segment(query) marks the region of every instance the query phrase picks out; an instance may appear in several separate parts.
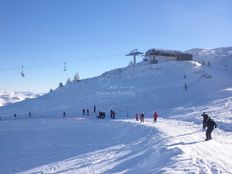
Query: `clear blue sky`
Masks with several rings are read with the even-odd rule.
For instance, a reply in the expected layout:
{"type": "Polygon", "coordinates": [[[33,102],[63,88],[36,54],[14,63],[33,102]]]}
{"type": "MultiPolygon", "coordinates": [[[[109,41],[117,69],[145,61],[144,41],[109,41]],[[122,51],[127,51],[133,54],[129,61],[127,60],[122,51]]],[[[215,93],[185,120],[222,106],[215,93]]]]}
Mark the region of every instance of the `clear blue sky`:
{"type": "Polygon", "coordinates": [[[168,49],[185,50],[198,47],[205,48],[213,48],[227,46],[232,46],[232,0],[226,0],[3,0],[2,0],[0,0],[0,60],[1,64],[0,71],[0,90],[4,89],[22,91],[45,92],[51,88],[55,89],[60,81],[65,82],[68,77],[72,78],[77,71],[81,78],[93,77],[111,69],[127,65],[131,58],[123,56],[131,50],[136,48],[141,51],[145,51],[151,48],[161,48],[168,49]],[[21,65],[24,65],[25,78],[20,77],[21,65]],[[63,73],[63,65],[65,61],[67,64],[67,71],[63,73]]]}

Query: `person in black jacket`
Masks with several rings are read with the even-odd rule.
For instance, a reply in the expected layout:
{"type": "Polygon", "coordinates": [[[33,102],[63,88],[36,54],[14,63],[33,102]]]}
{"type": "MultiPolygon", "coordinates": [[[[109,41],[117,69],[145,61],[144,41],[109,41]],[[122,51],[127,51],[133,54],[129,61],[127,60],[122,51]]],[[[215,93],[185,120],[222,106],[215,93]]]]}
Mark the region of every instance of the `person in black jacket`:
{"type": "Polygon", "coordinates": [[[206,134],[206,138],[205,140],[207,141],[212,139],[211,134],[215,127],[216,129],[217,127],[217,125],[213,119],[211,119],[205,112],[202,114],[203,118],[203,128],[204,130],[207,126],[206,134]]]}

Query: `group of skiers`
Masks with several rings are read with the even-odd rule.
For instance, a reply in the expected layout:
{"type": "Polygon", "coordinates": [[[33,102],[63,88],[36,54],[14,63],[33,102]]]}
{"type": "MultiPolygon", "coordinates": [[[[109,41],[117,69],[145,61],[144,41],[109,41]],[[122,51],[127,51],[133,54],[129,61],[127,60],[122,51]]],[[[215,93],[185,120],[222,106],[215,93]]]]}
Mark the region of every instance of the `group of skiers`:
{"type": "MultiPolygon", "coordinates": [[[[206,129],[207,127],[206,133],[206,137],[205,141],[211,140],[212,138],[211,134],[215,127],[216,129],[217,127],[217,125],[215,121],[209,116],[204,111],[202,115],[201,115],[203,118],[203,129],[206,129]]],[[[135,116],[136,121],[144,122],[144,119],[145,115],[143,111],[140,115],[137,112],[135,116]]],[[[97,118],[102,119],[104,119],[106,116],[105,112],[103,112],[99,110],[99,112],[97,118]]],[[[158,113],[156,112],[154,112],[153,117],[153,121],[156,122],[157,122],[158,117],[158,113]]],[[[115,119],[115,115],[116,115],[115,111],[111,110],[110,111],[110,117],[113,119],[115,119]]],[[[89,109],[86,109],[86,113],[88,117],[89,115],[89,109]]],[[[28,115],[30,119],[32,115],[30,111],[28,114],[28,115]]],[[[94,104],[94,113],[96,113],[96,107],[94,104]]],[[[83,109],[82,112],[83,115],[85,115],[85,109],[83,109]]],[[[63,117],[66,117],[66,112],[63,112],[63,117]]],[[[16,118],[16,114],[14,114],[15,119],[16,118]]]]}
{"type": "MultiPolygon", "coordinates": [[[[203,118],[203,129],[206,129],[207,127],[206,133],[206,137],[205,141],[211,140],[212,138],[211,134],[215,127],[216,129],[217,127],[217,125],[215,121],[209,116],[204,111],[202,115],[201,115],[203,118]]],[[[135,116],[136,120],[137,121],[144,122],[144,113],[143,111],[140,115],[140,117],[138,113],[137,112],[135,116]]],[[[158,115],[157,112],[154,112],[153,117],[153,121],[156,122],[157,122],[158,115]]]]}
{"type": "MultiPolygon", "coordinates": [[[[135,116],[136,120],[137,121],[144,122],[144,119],[145,115],[143,111],[140,115],[140,117],[138,113],[137,112],[135,116]]],[[[153,117],[153,121],[156,122],[157,122],[158,117],[158,113],[156,112],[154,112],[153,117]]]]}
{"type": "MultiPolygon", "coordinates": [[[[99,114],[98,114],[97,118],[102,119],[104,119],[106,117],[106,113],[99,110],[99,114]]],[[[115,119],[115,115],[116,115],[115,111],[111,110],[110,111],[110,117],[111,119],[115,119]]]]}
{"type": "Polygon", "coordinates": [[[82,109],[82,115],[85,115],[86,114],[87,116],[89,116],[89,109],[86,109],[86,110],[84,108],[82,109]],[[85,111],[86,111],[86,112],[85,111]]]}
{"type": "MultiPolygon", "coordinates": [[[[211,67],[211,64],[209,60],[207,63],[208,68],[209,67],[211,67]]],[[[202,65],[206,65],[205,61],[202,61],[202,65]]]]}
{"type": "MultiPolygon", "coordinates": [[[[82,111],[82,115],[87,115],[88,117],[90,113],[89,109],[84,109],[83,107],[82,111]]],[[[96,105],[94,105],[94,113],[96,113],[96,105]]]]}
{"type": "Polygon", "coordinates": [[[106,115],[105,112],[99,111],[99,113],[97,117],[97,118],[102,119],[104,119],[106,115]]]}

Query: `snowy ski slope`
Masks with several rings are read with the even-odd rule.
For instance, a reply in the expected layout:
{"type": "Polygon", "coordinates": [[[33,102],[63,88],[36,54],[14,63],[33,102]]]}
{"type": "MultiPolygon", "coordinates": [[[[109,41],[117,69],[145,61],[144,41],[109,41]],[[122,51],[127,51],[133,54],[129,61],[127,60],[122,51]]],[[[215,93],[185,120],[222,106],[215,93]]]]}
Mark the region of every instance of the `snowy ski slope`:
{"type": "Polygon", "coordinates": [[[140,63],[133,67],[120,68],[104,73],[103,75],[71,84],[40,97],[5,106],[0,108],[0,114],[2,121],[0,121],[0,172],[5,174],[16,173],[30,174],[35,173],[128,173],[134,174],[147,173],[210,173],[232,173],[232,81],[231,77],[232,71],[232,47],[211,50],[201,49],[195,49],[187,51],[194,54],[194,61],[186,62],[163,62],[159,64],[151,65],[140,63]],[[202,112],[206,112],[219,124],[212,134],[213,140],[205,142],[205,130],[202,130],[202,112]],[[93,112],[94,105],[100,110],[106,111],[106,120],[98,120],[93,112]],[[134,115],[137,113],[145,112],[145,123],[135,122],[134,115]],[[110,108],[116,111],[116,120],[110,120],[109,115],[110,108]],[[90,116],[82,116],[82,108],[90,108],[90,116]],[[156,110],[159,114],[158,122],[153,123],[152,115],[156,110]],[[32,118],[28,119],[28,112],[32,112],[32,118]],[[189,87],[185,92],[184,88],[184,82],[189,87]],[[66,118],[62,118],[64,112],[66,112],[66,118]],[[17,118],[12,117],[17,112],[17,118]],[[201,65],[204,60],[206,65],[201,65]],[[207,64],[210,60],[210,68],[207,64]],[[184,79],[185,73],[187,77],[184,79]]]}

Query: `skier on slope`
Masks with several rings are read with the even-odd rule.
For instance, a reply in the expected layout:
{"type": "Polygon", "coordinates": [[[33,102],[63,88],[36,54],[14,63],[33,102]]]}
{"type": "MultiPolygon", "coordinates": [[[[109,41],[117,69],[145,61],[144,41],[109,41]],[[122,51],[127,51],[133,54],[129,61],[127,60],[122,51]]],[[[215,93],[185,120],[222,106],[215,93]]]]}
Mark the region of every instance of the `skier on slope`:
{"type": "Polygon", "coordinates": [[[156,122],[158,117],[158,115],[156,111],[153,116],[154,120],[154,122],[156,122]]]}
{"type": "Polygon", "coordinates": [[[114,111],[110,110],[110,117],[113,118],[113,112],[114,111]]]}
{"type": "Polygon", "coordinates": [[[211,134],[215,127],[216,129],[217,127],[217,125],[213,119],[211,119],[205,112],[202,114],[203,118],[203,128],[204,130],[207,126],[206,134],[206,138],[205,140],[207,141],[212,139],[211,134]]]}
{"type": "Polygon", "coordinates": [[[136,121],[139,121],[139,117],[137,112],[135,117],[136,119],[136,121]]]}
{"type": "Polygon", "coordinates": [[[144,113],[145,112],[141,113],[140,118],[140,122],[144,122],[144,117],[145,117],[144,113]]]}
{"type": "Polygon", "coordinates": [[[187,84],[185,82],[184,86],[185,92],[187,89],[187,84]]]}

